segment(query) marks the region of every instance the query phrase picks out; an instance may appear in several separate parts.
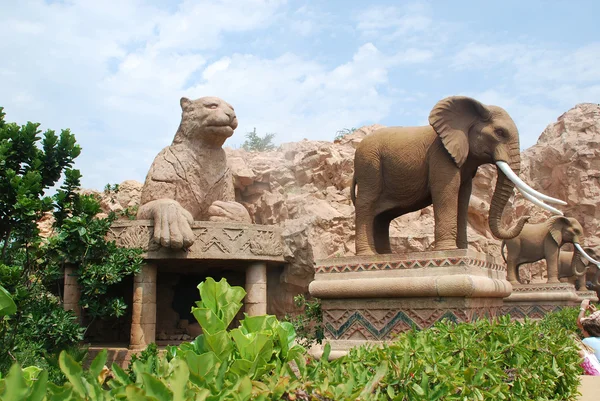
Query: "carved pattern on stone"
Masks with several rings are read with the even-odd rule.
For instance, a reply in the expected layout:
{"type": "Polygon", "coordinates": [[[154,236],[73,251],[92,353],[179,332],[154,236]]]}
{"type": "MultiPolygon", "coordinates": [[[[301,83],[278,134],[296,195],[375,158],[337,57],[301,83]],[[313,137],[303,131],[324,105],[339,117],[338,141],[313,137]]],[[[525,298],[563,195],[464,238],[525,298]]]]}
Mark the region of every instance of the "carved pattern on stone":
{"type": "Polygon", "coordinates": [[[375,263],[369,262],[353,264],[320,265],[316,267],[316,273],[338,273],[368,271],[395,270],[407,269],[430,268],[448,267],[464,265],[483,268],[500,271],[505,271],[505,266],[472,258],[443,258],[439,259],[407,260],[375,263]]]}
{"type": "Polygon", "coordinates": [[[205,252],[209,251],[214,246],[216,246],[219,251],[223,253],[231,253],[231,249],[228,247],[216,237],[212,237],[208,242],[207,240],[202,248],[202,251],[205,252]]]}
{"type": "Polygon", "coordinates": [[[158,246],[152,239],[152,232],[148,226],[133,225],[122,229],[117,229],[111,228],[107,234],[107,239],[115,241],[118,246],[129,248],[139,248],[153,250],[158,248],[158,246]]]}
{"type": "Polygon", "coordinates": [[[478,307],[480,308],[458,309],[445,308],[435,309],[377,310],[372,309],[348,310],[323,310],[323,317],[327,338],[339,340],[391,340],[395,335],[413,328],[423,329],[430,327],[437,322],[446,319],[456,322],[470,322],[483,317],[487,318],[497,316],[500,312],[500,308],[496,307],[478,307]]]}
{"type": "MultiPolygon", "coordinates": [[[[197,252],[201,255],[205,253],[212,255],[238,255],[243,259],[245,254],[254,258],[261,256],[277,257],[283,255],[283,249],[279,232],[275,228],[271,229],[267,226],[259,226],[249,225],[245,226],[235,225],[229,227],[212,223],[202,227],[201,222],[195,222],[193,228],[195,241],[189,251],[197,252]]],[[[153,228],[149,225],[131,224],[131,225],[119,226],[112,226],[106,238],[116,241],[117,246],[132,248],[132,247],[141,248],[147,251],[156,251],[162,248],[152,241],[153,228]]]]}
{"type": "Polygon", "coordinates": [[[553,312],[558,311],[564,308],[564,306],[555,305],[549,304],[544,304],[540,303],[535,305],[518,305],[506,306],[506,305],[501,308],[501,314],[504,315],[510,314],[512,319],[523,319],[526,317],[532,319],[539,319],[543,318],[547,314],[553,312]]]}
{"type": "Polygon", "coordinates": [[[548,284],[535,284],[531,285],[513,285],[512,292],[525,292],[523,293],[532,292],[568,292],[575,291],[573,286],[565,284],[561,285],[560,284],[556,285],[548,284]]]}

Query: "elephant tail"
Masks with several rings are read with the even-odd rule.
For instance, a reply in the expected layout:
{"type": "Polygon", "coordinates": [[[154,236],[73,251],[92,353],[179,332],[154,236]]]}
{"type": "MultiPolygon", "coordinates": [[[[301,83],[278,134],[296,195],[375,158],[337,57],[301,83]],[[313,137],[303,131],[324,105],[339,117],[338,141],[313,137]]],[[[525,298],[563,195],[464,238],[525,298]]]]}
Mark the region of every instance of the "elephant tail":
{"type": "Polygon", "coordinates": [[[356,195],[355,191],[356,189],[356,177],[357,176],[353,175],[351,188],[350,191],[350,195],[353,205],[355,205],[356,199],[356,195]]]}
{"type": "Polygon", "coordinates": [[[502,241],[501,250],[501,254],[503,259],[505,263],[507,262],[504,251],[505,245],[506,247],[506,242],[504,241],[502,241]]]}

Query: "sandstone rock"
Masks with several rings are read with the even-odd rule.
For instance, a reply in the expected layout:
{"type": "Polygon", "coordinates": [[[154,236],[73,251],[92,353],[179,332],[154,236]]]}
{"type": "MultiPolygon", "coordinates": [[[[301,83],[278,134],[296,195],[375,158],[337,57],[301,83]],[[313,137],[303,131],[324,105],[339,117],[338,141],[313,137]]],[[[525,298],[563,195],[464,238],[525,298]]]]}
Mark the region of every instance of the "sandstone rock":
{"type": "MultiPolygon", "coordinates": [[[[277,150],[261,153],[225,148],[236,189],[236,200],[245,206],[254,222],[258,224],[276,224],[282,226],[286,261],[290,262],[279,280],[286,292],[305,288],[312,278],[315,260],[354,254],[354,208],[350,200],[350,186],[352,178],[355,147],[363,138],[382,126],[374,125],[361,128],[333,143],[324,141],[305,141],[282,144],[277,150]]],[[[566,200],[570,205],[561,208],[567,216],[577,217],[585,229],[585,245],[600,248],[600,106],[596,104],[580,104],[562,115],[543,132],[537,144],[522,153],[521,178],[534,188],[551,196],[566,200]]],[[[488,225],[489,206],[497,176],[495,165],[480,166],[473,184],[473,193],[470,201],[468,239],[470,248],[490,254],[500,259],[500,242],[491,235],[488,225]]],[[[408,214],[393,221],[390,229],[393,252],[405,252],[432,250],[434,223],[432,207],[408,214]]],[[[521,216],[529,215],[534,223],[550,216],[547,212],[529,203],[516,190],[506,209],[502,224],[511,225],[521,216]]],[[[523,269],[522,276],[533,282],[545,281],[545,264],[541,262],[523,269]]]]}
{"type": "Polygon", "coordinates": [[[208,221],[232,221],[246,223],[252,223],[251,219],[245,207],[239,203],[235,202],[215,201],[209,208],[208,212],[210,216],[208,221]]]}

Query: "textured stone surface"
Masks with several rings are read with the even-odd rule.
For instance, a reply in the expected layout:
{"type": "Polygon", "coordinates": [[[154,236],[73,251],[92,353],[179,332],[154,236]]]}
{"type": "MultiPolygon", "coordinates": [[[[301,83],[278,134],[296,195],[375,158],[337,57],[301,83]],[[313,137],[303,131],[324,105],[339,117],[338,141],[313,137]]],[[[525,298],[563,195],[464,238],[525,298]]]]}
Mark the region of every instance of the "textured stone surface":
{"type": "MultiPolygon", "coordinates": [[[[354,255],[354,209],[348,195],[353,172],[353,158],[356,144],[380,125],[362,128],[334,143],[325,141],[305,141],[283,144],[275,151],[259,153],[226,148],[227,158],[231,170],[236,200],[246,207],[254,223],[281,226],[285,259],[290,263],[281,277],[281,282],[293,284],[295,289],[306,288],[312,277],[314,260],[354,255]]],[[[562,115],[543,132],[537,144],[522,153],[521,178],[534,188],[551,196],[566,200],[570,205],[562,208],[567,215],[577,218],[585,229],[584,243],[593,247],[599,246],[600,216],[600,106],[596,104],[580,104],[562,115]]],[[[473,187],[473,194],[470,201],[468,237],[470,249],[500,257],[500,242],[491,235],[488,226],[489,205],[496,178],[495,166],[487,165],[479,168],[473,187]]],[[[431,250],[433,243],[433,210],[429,207],[394,220],[391,227],[392,247],[395,252],[410,252],[431,250]]],[[[530,204],[517,194],[507,207],[504,224],[509,225],[518,217],[526,214],[532,216],[531,222],[543,221],[549,214],[530,204]]],[[[528,282],[545,282],[545,267],[543,262],[522,270],[521,276],[528,282]]]]}
{"type": "Polygon", "coordinates": [[[252,260],[282,262],[284,261],[280,227],[232,222],[192,222],[191,227],[195,240],[192,246],[185,251],[175,251],[162,248],[153,240],[153,222],[149,220],[124,220],[113,223],[107,237],[115,241],[117,245],[125,247],[142,248],[145,252],[143,256],[146,260],[181,259],[252,260]]]}
{"type": "Polygon", "coordinates": [[[185,98],[181,99],[182,116],[180,125],[170,146],[163,149],[155,158],[150,168],[141,192],[140,206],[137,215],[138,219],[150,219],[161,222],[162,228],[157,225],[155,233],[162,246],[177,249],[188,248],[194,240],[188,225],[194,220],[233,221],[250,222],[250,217],[244,207],[235,202],[231,170],[227,164],[227,158],[222,146],[226,139],[232,135],[238,124],[233,107],[221,99],[213,97],[205,97],[192,101],[185,98]]]}

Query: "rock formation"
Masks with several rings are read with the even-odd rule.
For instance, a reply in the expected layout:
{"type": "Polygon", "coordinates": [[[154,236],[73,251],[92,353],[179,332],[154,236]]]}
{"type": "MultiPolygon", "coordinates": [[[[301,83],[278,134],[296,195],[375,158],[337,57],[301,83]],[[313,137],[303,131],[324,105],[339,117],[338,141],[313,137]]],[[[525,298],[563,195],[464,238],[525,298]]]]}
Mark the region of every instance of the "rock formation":
{"type": "MultiPolygon", "coordinates": [[[[356,144],[380,126],[374,125],[361,128],[335,142],[306,140],[296,143],[282,144],[277,150],[266,152],[248,152],[242,149],[225,149],[232,174],[236,200],[248,210],[253,222],[259,224],[276,224],[282,226],[287,259],[291,262],[281,278],[281,291],[297,291],[306,287],[312,278],[313,260],[354,254],[354,208],[350,200],[349,190],[353,172],[353,158],[356,144]]],[[[521,178],[534,188],[550,196],[566,200],[570,204],[561,208],[567,216],[578,218],[585,229],[584,245],[600,248],[600,104],[579,104],[561,116],[546,128],[535,145],[522,153],[521,178]]],[[[485,165],[480,168],[473,184],[473,193],[470,200],[468,236],[470,248],[500,257],[500,241],[495,239],[489,231],[487,219],[496,173],[494,165],[485,165]]],[[[395,252],[405,252],[431,250],[433,242],[433,209],[429,207],[394,220],[391,227],[392,247],[395,252]]],[[[516,192],[508,207],[502,224],[511,225],[519,216],[530,215],[533,223],[549,217],[548,213],[526,201],[516,192]]],[[[126,180],[115,199],[123,208],[130,206],[141,186],[126,180]],[[128,204],[120,203],[121,198],[128,204]]],[[[521,276],[534,282],[545,281],[545,269],[534,266],[522,272],[521,276]]],[[[291,298],[281,295],[288,303],[291,298]]]]}

